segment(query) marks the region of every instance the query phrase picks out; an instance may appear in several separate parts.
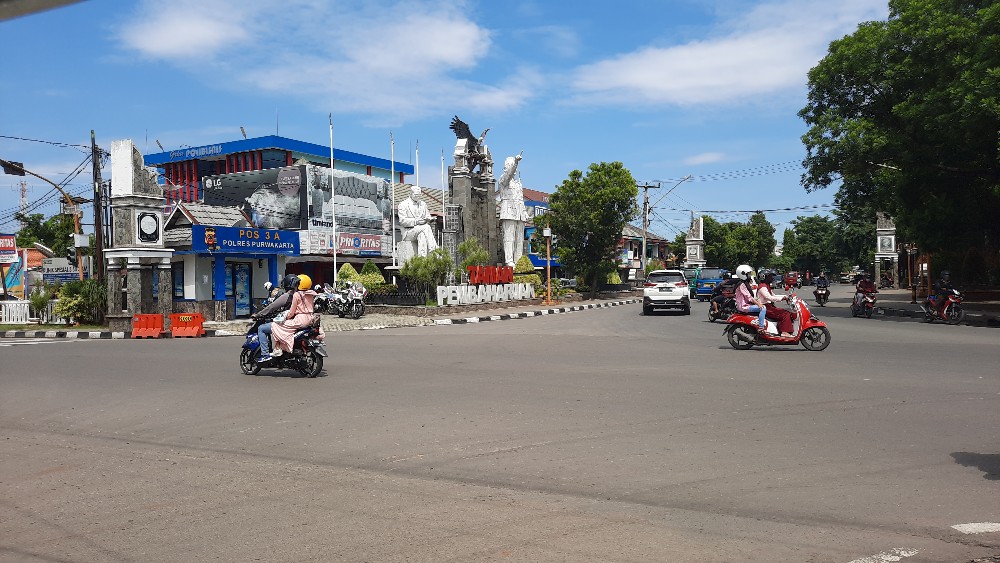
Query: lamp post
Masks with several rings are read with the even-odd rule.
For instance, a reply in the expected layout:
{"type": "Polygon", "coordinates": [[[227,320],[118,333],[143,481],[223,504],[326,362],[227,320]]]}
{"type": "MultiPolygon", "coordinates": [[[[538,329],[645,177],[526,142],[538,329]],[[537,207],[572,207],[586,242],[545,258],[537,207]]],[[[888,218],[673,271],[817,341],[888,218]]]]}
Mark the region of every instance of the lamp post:
{"type": "Polygon", "coordinates": [[[546,250],[547,248],[546,257],[547,257],[546,264],[546,275],[547,279],[546,292],[546,298],[542,304],[547,306],[553,304],[551,296],[551,230],[548,226],[543,229],[543,235],[546,240],[546,250]]]}

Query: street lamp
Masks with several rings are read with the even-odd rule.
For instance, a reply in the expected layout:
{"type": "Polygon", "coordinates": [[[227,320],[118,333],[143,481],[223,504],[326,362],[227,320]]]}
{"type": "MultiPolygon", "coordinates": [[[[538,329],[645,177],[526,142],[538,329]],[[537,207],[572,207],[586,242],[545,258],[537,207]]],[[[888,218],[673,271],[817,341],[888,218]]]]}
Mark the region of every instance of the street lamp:
{"type": "Polygon", "coordinates": [[[548,306],[554,304],[551,297],[551,230],[548,226],[543,229],[543,235],[546,240],[547,256],[546,265],[546,273],[547,281],[546,298],[542,304],[548,306]]]}

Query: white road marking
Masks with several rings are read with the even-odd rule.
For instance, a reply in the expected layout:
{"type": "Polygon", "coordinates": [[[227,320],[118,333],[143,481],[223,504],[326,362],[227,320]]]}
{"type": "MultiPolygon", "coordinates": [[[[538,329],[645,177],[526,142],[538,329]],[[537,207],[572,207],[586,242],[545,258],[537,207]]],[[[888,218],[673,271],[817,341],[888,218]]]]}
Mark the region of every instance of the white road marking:
{"type": "Polygon", "coordinates": [[[986,522],[980,523],[970,523],[955,525],[951,526],[954,529],[965,534],[974,534],[983,533],[1000,532],[1000,523],[986,522]]]}
{"type": "Polygon", "coordinates": [[[875,555],[853,560],[848,563],[887,563],[900,561],[904,558],[913,556],[917,554],[919,550],[900,548],[896,548],[886,552],[882,552],[875,555]]]}
{"type": "Polygon", "coordinates": [[[78,342],[82,339],[75,339],[63,338],[61,339],[6,339],[0,340],[0,347],[7,347],[29,345],[33,345],[55,343],[78,342]]]}

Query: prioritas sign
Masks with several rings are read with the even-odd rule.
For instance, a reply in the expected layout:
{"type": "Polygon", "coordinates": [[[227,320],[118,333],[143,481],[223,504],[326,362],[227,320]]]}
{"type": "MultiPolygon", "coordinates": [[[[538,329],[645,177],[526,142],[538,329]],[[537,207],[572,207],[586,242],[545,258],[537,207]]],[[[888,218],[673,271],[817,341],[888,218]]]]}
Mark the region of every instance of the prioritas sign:
{"type": "Polygon", "coordinates": [[[279,254],[293,256],[298,256],[300,252],[299,233],[295,231],[264,229],[244,227],[231,227],[192,225],[192,250],[201,253],[260,254],[279,254]]]}
{"type": "Polygon", "coordinates": [[[0,234],[0,264],[11,264],[19,262],[20,258],[17,251],[16,244],[15,235],[11,234],[0,234]]]}

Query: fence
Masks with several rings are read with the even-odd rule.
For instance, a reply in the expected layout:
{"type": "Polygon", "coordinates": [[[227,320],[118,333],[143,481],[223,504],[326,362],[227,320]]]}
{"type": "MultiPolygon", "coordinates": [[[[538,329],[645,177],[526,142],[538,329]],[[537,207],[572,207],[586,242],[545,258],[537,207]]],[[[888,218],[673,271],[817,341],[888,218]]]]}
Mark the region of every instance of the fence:
{"type": "Polygon", "coordinates": [[[401,292],[370,295],[365,298],[366,303],[372,305],[390,305],[413,306],[422,306],[426,304],[429,296],[424,292],[408,291],[401,292]]]}
{"type": "MultiPolygon", "coordinates": [[[[17,301],[6,301],[0,302],[0,324],[28,324],[34,320],[31,316],[30,301],[15,300],[17,301]]],[[[67,322],[62,318],[55,315],[54,308],[59,300],[50,300],[46,309],[40,320],[42,324],[61,324],[67,322]]]]}

